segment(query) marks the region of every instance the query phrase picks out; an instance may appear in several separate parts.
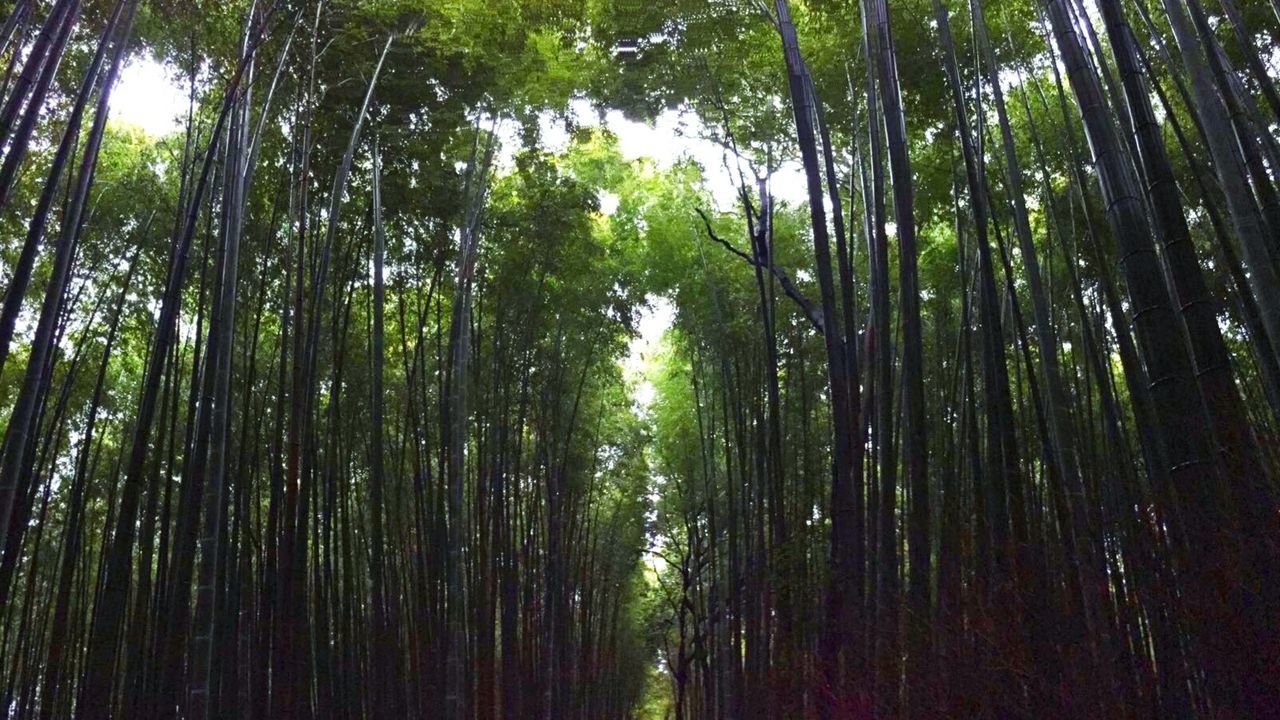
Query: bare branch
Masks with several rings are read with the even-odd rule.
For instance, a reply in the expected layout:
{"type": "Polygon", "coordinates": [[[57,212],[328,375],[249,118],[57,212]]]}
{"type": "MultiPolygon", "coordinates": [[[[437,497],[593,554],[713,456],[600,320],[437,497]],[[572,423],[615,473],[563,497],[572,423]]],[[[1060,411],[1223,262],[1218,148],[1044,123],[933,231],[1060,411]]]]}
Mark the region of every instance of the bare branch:
{"type": "Polygon", "coordinates": [[[738,249],[715,233],[708,217],[702,209],[695,209],[703,221],[709,238],[724,247],[732,253],[751,265],[765,268],[777,279],[785,294],[795,302],[812,325],[820,333],[826,333],[821,312],[803,294],[794,284],[787,273],[772,262],[766,263],[759,262],[753,257],[738,249]]]}

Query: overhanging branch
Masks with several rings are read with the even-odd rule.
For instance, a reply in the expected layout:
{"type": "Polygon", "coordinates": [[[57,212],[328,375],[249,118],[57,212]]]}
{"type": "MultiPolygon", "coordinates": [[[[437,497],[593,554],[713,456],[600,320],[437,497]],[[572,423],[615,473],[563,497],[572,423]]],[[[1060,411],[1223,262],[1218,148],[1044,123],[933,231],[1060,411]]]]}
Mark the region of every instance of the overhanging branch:
{"type": "Polygon", "coordinates": [[[700,208],[695,210],[702,219],[709,238],[754,267],[761,267],[768,270],[778,281],[785,294],[797,304],[805,316],[817,331],[826,334],[822,316],[818,310],[793,283],[785,271],[772,262],[765,263],[759,262],[752,256],[736,248],[729,242],[716,234],[707,215],[700,208]]]}

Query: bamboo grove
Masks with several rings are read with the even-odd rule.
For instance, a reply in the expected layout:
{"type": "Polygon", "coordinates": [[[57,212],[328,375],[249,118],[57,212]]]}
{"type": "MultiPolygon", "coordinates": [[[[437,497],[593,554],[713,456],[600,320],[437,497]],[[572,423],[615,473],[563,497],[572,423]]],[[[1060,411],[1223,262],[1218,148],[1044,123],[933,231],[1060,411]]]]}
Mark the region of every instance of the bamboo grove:
{"type": "Polygon", "coordinates": [[[1225,0],[448,0],[11,0],[0,4],[0,649],[0,709],[12,718],[588,718],[1280,718],[1280,70],[1280,2],[1225,0]],[[156,136],[122,121],[121,84],[148,57],[186,95],[180,127],[156,136]],[[678,116],[685,130],[637,149],[626,132],[667,132],[678,116]],[[712,148],[701,162],[676,148],[712,148]]]}

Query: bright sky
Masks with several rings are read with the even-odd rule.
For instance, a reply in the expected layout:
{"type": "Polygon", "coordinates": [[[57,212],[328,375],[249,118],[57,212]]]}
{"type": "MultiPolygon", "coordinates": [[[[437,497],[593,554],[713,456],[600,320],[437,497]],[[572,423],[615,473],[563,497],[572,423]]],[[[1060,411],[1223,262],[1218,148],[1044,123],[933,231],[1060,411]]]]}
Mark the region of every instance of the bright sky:
{"type": "Polygon", "coordinates": [[[661,349],[663,335],[671,327],[674,320],[675,308],[672,302],[665,297],[649,296],[648,305],[640,309],[637,325],[638,335],[629,342],[627,357],[622,361],[624,375],[633,388],[633,399],[638,411],[643,412],[648,410],[655,396],[655,389],[648,375],[648,371],[652,368],[652,360],[661,349]]]}
{"type": "MultiPolygon", "coordinates": [[[[661,167],[668,167],[684,157],[690,157],[702,166],[706,174],[708,185],[717,204],[722,210],[733,210],[737,202],[737,171],[734,165],[726,166],[726,153],[718,144],[705,138],[701,121],[693,114],[666,110],[651,124],[626,119],[620,111],[613,110],[606,113],[604,124],[618,137],[620,152],[628,159],[650,157],[661,167]]],[[[776,197],[794,204],[804,202],[806,195],[803,175],[798,163],[786,163],[773,177],[773,192],[776,197]]],[[[564,123],[548,114],[540,122],[541,138],[544,146],[553,151],[565,148],[569,140],[564,123]]],[[[569,111],[576,125],[592,127],[600,125],[598,114],[587,100],[572,101],[569,111]]],[[[514,128],[508,128],[511,141],[504,143],[513,151],[516,146],[514,128]]]]}
{"type": "MultiPolygon", "coordinates": [[[[696,115],[665,111],[651,124],[627,120],[618,110],[606,113],[605,124],[618,138],[621,151],[629,160],[649,156],[661,167],[668,167],[685,156],[691,157],[704,168],[713,197],[722,209],[731,210],[736,204],[736,169],[732,174],[725,166],[725,153],[719,145],[702,137],[704,129],[696,115]]],[[[138,127],[154,137],[180,129],[187,110],[188,97],[186,88],[170,69],[149,56],[134,56],[122,71],[112,97],[112,119],[138,127]]],[[[795,204],[803,203],[805,196],[804,178],[798,164],[788,163],[773,177],[773,193],[779,198],[795,204]]],[[[569,140],[564,125],[549,114],[541,120],[542,139],[549,150],[563,149],[569,140]]],[[[572,102],[570,110],[576,125],[599,126],[598,115],[586,100],[572,102]]],[[[505,143],[508,160],[517,145],[514,127],[507,127],[505,143]]]]}
{"type": "Polygon", "coordinates": [[[188,106],[188,92],[171,76],[168,68],[148,56],[134,56],[122,70],[111,97],[111,120],[136,126],[153,136],[161,136],[180,128],[185,117],[188,106]]]}

